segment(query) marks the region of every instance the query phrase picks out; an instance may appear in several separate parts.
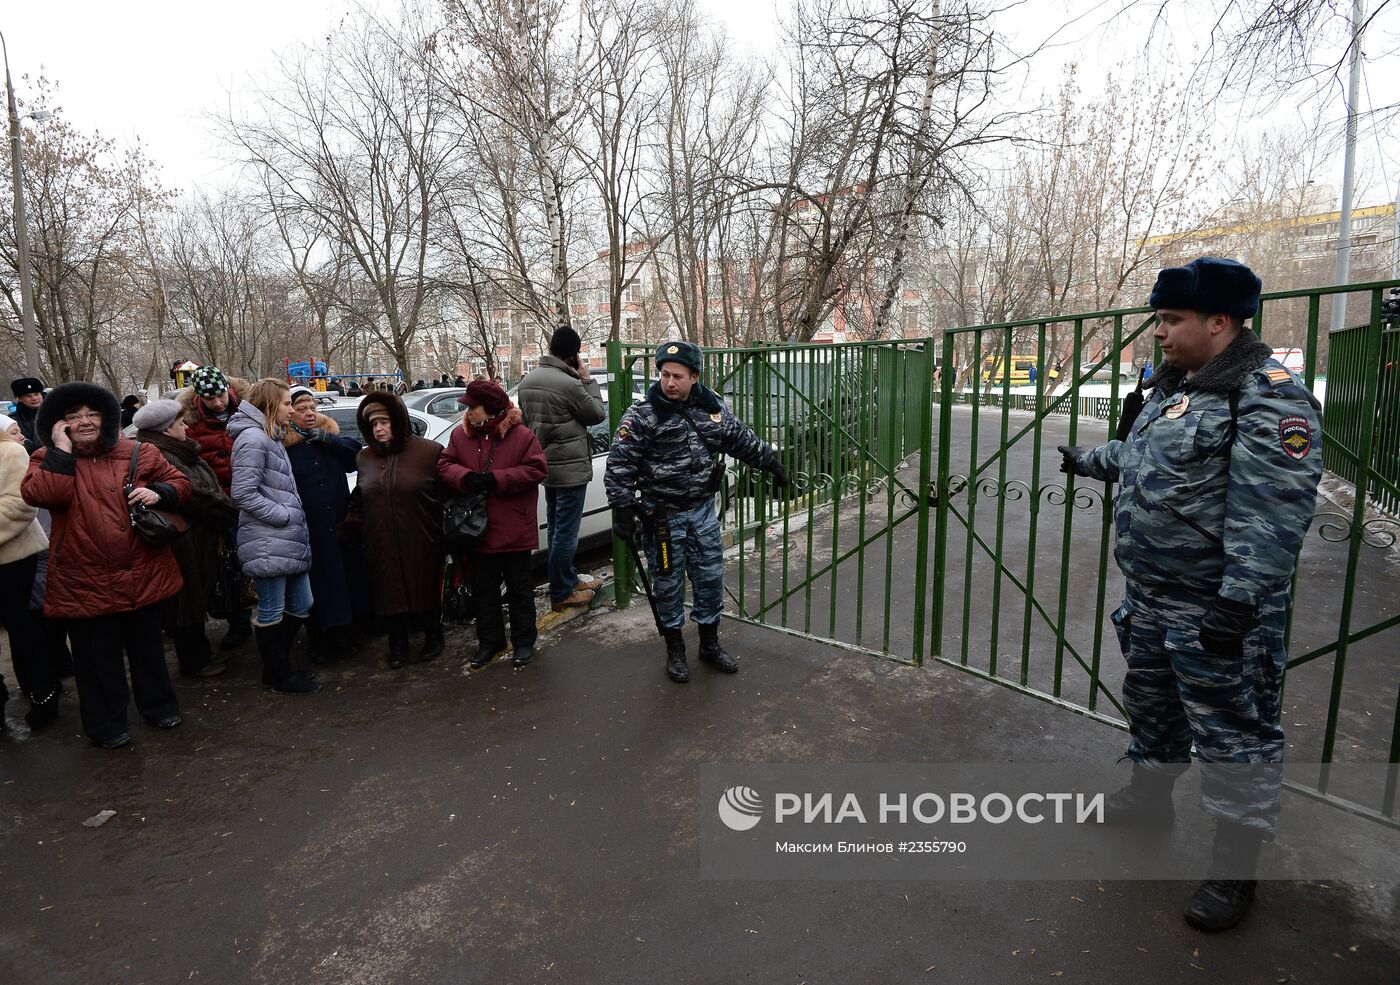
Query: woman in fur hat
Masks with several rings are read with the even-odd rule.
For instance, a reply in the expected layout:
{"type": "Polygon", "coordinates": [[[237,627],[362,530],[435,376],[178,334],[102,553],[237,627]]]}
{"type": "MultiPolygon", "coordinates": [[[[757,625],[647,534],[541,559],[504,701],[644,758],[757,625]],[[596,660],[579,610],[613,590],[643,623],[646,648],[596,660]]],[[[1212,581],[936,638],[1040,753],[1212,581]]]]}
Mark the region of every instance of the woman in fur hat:
{"type": "Polygon", "coordinates": [[[156,400],[135,411],[132,421],[137,428],[136,440],[156,446],[166,460],[191,482],[191,493],[180,511],[189,524],[188,533],[171,544],[184,581],[181,591],[165,603],[164,624],[174,641],[181,674],[187,677],[209,677],[225,672],[227,657],[222,654],[216,657],[205,632],[208,600],[219,571],[219,547],[224,532],[237,522],[238,512],[210,466],[200,458],[199,446],[187,436],[183,408],[177,400],[156,400]]]}
{"type": "Polygon", "coordinates": [[[350,493],[346,475],[356,470],[360,445],[353,439],[340,435],[336,421],[318,412],[315,392],[303,385],[292,386],[293,410],[283,438],[307,520],[312,556],[310,579],[314,603],[308,625],[313,663],[324,663],[332,653],[353,650],[352,625],[370,611],[369,591],[359,550],[340,544],[335,533],[349,511],[350,493]]]}
{"type": "Polygon", "coordinates": [[[437,477],[437,460],[443,449],[438,443],[412,434],[408,410],[398,395],[376,391],[363,397],[357,412],[357,425],[367,444],[357,457],[358,478],[342,533],[350,540],[362,540],[367,556],[375,559],[368,572],[375,613],[387,622],[390,644],[388,666],[400,669],[407,661],[409,632],[420,627],[425,636],[420,660],[435,659],[444,648],[441,620],[442,532],[442,500],[437,477]]]}
{"type": "Polygon", "coordinates": [[[56,386],[40,408],[36,430],[46,446],[33,454],[20,490],[26,503],[52,512],[51,548],[44,609],[46,616],[67,620],[84,732],[103,749],[128,746],[127,703],[133,691],[138,710],[150,724],[172,729],[182,722],[165,662],[162,635],[162,603],[179,591],[183,581],[170,546],[148,543],[131,524],[128,510],[134,505],[177,511],[190,493],[190,482],[152,446],[140,447],[120,435],[120,409],[114,393],[84,381],[56,386]],[[130,493],[125,492],[133,459],[137,468],[130,493]],[[130,692],[122,654],[130,668],[130,692]]]}

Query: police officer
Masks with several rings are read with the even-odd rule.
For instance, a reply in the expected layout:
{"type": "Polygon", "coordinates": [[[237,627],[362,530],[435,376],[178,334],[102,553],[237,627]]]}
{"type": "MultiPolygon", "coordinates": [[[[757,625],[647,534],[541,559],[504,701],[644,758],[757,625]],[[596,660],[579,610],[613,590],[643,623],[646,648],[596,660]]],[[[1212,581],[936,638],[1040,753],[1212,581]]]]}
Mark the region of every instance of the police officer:
{"type": "Polygon", "coordinates": [[[1145,385],[1150,394],[1125,437],[1089,450],[1061,445],[1065,473],[1121,483],[1115,502],[1116,557],[1126,579],[1126,599],[1112,617],[1127,663],[1123,692],[1131,737],[1126,754],[1134,763],[1131,783],[1109,798],[1109,819],[1167,825],[1174,819],[1171,797],[1174,781],[1189,765],[1193,742],[1201,764],[1263,764],[1232,782],[1209,768],[1202,777],[1202,808],[1216,819],[1211,870],[1186,907],[1185,920],[1199,930],[1223,930],[1238,924],[1255,896],[1254,874],[1262,842],[1271,839],[1278,813],[1284,738],[1280,722],[1280,685],[1285,659],[1283,642],[1296,556],[1311,521],[1322,464],[1318,402],[1243,322],[1258,311],[1261,282],[1246,265],[1226,259],[1202,257],[1185,266],[1162,269],[1150,297],[1164,361],[1145,385]]]}
{"type": "Polygon", "coordinates": [[[666,641],[666,672],[673,682],[685,683],[690,677],[682,631],[685,615],[682,602],[683,578],[688,570],[693,594],[691,617],[699,626],[701,660],[726,673],[736,673],[739,665],[718,643],[718,625],[723,607],[723,544],[714,499],[723,482],[723,453],[768,472],[779,487],[788,485],[787,471],[750,427],[735,418],[715,392],[699,382],[702,356],[700,348],[686,341],[662,342],[655,354],[658,377],[645,398],[628,409],[619,424],[605,470],[605,488],[613,513],[613,534],[629,541],[641,520],[659,621],[666,641]]]}
{"type": "Polygon", "coordinates": [[[43,445],[36,429],[38,410],[44,399],[45,384],[38,378],[23,377],[13,380],[11,386],[16,405],[15,411],[11,416],[21,428],[25,450],[31,454],[43,445]]]}

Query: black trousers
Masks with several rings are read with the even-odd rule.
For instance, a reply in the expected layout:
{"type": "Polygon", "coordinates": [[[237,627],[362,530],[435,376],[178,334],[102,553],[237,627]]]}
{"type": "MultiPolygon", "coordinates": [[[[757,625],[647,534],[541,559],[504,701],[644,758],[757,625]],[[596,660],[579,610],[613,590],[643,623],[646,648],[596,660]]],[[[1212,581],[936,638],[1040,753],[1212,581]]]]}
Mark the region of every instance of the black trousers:
{"type": "Polygon", "coordinates": [[[0,566],[0,622],[8,632],[12,651],[11,655],[15,673],[21,691],[35,704],[44,703],[56,697],[58,678],[49,655],[45,621],[42,614],[28,608],[39,557],[35,555],[0,566]]]}
{"type": "Polygon", "coordinates": [[[477,634],[479,646],[500,650],[504,648],[506,639],[500,595],[500,584],[505,581],[510,619],[510,640],[515,648],[533,647],[537,635],[536,616],[530,551],[501,553],[473,553],[469,559],[472,571],[474,597],[477,608],[477,634]]]}
{"type": "Polygon", "coordinates": [[[85,733],[95,741],[110,740],[127,731],[127,705],[133,691],[138,711],[150,722],[179,712],[178,704],[164,657],[162,630],[162,603],[157,603],[133,611],[66,621],[72,646],[81,717],[85,733]],[[131,691],[127,686],[127,669],[123,662],[123,651],[130,670],[131,691]]]}
{"type": "Polygon", "coordinates": [[[212,663],[213,653],[211,644],[206,635],[204,622],[174,629],[171,634],[181,674],[188,677],[195,675],[212,663]]]}

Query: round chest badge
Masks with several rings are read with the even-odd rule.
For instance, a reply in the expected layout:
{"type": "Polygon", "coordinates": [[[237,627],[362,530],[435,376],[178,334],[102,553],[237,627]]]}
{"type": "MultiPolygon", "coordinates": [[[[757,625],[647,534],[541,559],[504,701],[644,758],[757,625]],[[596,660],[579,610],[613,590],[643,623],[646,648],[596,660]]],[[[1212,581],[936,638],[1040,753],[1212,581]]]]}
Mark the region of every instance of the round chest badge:
{"type": "Polygon", "coordinates": [[[1176,402],[1169,406],[1163,413],[1166,418],[1174,420],[1179,418],[1185,414],[1189,406],[1189,395],[1183,393],[1176,402]]]}

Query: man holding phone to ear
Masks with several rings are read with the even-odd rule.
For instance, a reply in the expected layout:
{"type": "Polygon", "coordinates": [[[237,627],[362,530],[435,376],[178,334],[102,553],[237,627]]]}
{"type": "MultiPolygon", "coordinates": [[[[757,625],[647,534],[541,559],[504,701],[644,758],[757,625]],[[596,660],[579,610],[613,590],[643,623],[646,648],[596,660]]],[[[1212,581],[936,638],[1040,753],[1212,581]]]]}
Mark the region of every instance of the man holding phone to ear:
{"type": "Polygon", "coordinates": [[[596,579],[577,574],[574,563],[587,486],[593,473],[588,427],[603,422],[606,416],[597,380],[592,379],[587,363],[579,358],[581,338],[568,324],[559,326],[550,338],[550,353],[540,359],[539,365],[522,379],[516,397],[526,425],[535,432],[544,451],[549,469],[545,484],[548,532],[550,596],[553,611],[589,604],[599,583],[596,579]]]}

